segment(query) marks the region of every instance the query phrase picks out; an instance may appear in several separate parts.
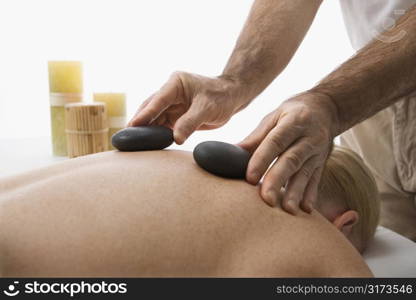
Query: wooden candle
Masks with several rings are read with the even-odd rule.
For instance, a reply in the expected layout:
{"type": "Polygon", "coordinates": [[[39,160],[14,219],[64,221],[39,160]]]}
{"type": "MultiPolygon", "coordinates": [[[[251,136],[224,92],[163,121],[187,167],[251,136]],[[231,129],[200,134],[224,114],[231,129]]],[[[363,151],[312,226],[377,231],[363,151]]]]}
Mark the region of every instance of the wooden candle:
{"type": "Polygon", "coordinates": [[[83,84],[82,79],[82,66],[81,62],[75,61],[50,61],[48,63],[50,96],[51,126],[52,143],[53,149],[53,154],[59,156],[63,156],[67,155],[67,150],[65,130],[65,116],[64,107],[66,103],[78,102],[82,101],[83,84]]]}
{"type": "Polygon", "coordinates": [[[69,158],[105,151],[108,149],[108,131],[106,105],[103,103],[94,103],[90,104],[84,103],[73,103],[65,105],[65,128],[67,140],[67,150],[69,158]]]}
{"type": "Polygon", "coordinates": [[[101,102],[105,103],[107,108],[108,123],[109,131],[109,149],[115,149],[112,145],[111,140],[112,135],[121,129],[125,127],[126,123],[126,95],[123,93],[94,93],[94,101],[101,102]]]}

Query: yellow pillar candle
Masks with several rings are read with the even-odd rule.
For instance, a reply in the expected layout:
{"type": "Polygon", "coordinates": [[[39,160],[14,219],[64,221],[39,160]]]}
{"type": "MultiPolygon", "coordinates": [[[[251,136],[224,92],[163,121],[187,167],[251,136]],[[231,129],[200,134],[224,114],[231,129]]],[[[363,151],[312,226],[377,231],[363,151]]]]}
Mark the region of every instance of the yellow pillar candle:
{"type": "Polygon", "coordinates": [[[67,146],[65,130],[65,111],[64,106],[69,103],[82,101],[83,84],[82,75],[82,64],[78,61],[49,61],[48,64],[50,98],[51,124],[51,129],[53,154],[59,156],[67,156],[67,146]]]}
{"type": "Polygon", "coordinates": [[[111,143],[111,138],[114,133],[125,127],[126,123],[126,95],[123,93],[94,93],[93,97],[95,102],[102,102],[106,104],[107,109],[109,133],[109,149],[114,149],[111,143]]]}

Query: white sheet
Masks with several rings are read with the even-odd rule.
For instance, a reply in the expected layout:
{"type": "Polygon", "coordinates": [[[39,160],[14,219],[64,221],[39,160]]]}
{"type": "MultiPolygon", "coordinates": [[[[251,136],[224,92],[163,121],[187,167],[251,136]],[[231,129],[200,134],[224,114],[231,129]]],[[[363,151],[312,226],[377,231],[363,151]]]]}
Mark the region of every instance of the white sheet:
{"type": "Polygon", "coordinates": [[[416,243],[386,228],[379,226],[376,232],[374,240],[365,252],[363,257],[376,277],[416,277],[416,243]]]}

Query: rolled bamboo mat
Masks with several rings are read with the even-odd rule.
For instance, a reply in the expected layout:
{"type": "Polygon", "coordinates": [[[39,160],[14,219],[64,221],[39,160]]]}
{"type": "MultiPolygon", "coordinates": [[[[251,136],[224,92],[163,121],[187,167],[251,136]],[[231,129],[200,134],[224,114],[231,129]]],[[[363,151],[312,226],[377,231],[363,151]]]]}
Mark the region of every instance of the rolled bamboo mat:
{"type": "Polygon", "coordinates": [[[96,103],[73,103],[65,105],[65,128],[67,140],[67,151],[70,158],[76,157],[108,150],[108,129],[106,107],[104,103],[94,102],[96,103]]]}

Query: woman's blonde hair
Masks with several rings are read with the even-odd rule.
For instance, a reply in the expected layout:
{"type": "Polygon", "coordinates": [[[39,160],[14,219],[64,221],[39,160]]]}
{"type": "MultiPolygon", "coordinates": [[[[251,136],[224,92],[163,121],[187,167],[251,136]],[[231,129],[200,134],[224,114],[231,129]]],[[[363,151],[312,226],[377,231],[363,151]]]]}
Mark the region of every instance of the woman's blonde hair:
{"type": "Polygon", "coordinates": [[[379,221],[380,209],[380,204],[378,194],[377,185],[371,172],[360,157],[354,152],[344,147],[338,146],[334,146],[332,151],[326,163],[319,186],[318,206],[324,202],[329,201],[347,209],[358,211],[359,218],[358,222],[353,226],[352,233],[350,238],[360,251],[364,250],[369,242],[373,237],[379,221]]]}

